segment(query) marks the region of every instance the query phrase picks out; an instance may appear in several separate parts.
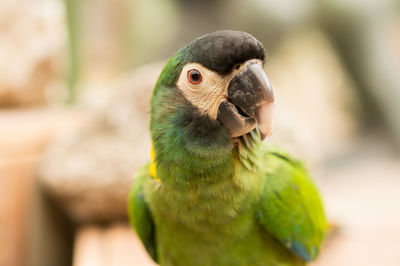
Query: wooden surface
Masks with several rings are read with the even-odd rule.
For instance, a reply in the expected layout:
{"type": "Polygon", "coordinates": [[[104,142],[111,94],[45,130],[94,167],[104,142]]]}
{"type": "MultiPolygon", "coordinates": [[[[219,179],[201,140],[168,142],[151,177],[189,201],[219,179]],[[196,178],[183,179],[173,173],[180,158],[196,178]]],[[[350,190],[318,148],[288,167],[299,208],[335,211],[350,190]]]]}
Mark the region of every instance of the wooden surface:
{"type": "MultiPolygon", "coordinates": [[[[65,256],[62,250],[55,250],[46,256],[38,255],[43,254],[42,249],[51,246],[58,247],[60,243],[57,238],[62,230],[54,226],[55,222],[47,218],[42,220],[42,215],[49,215],[43,209],[43,200],[39,194],[37,183],[35,178],[36,168],[42,153],[52,137],[58,133],[72,129],[82,122],[81,115],[74,111],[68,110],[30,109],[32,110],[0,110],[0,266],[8,266],[35,265],[46,266],[46,261],[56,260],[57,255],[65,256]]],[[[65,247],[62,242],[60,246],[65,247]]]]}
{"type": "Polygon", "coordinates": [[[31,177],[32,167],[34,163],[34,159],[22,159],[0,167],[0,252],[0,265],[16,265],[16,266],[25,264],[23,251],[26,250],[26,244],[25,237],[27,234],[27,226],[25,223],[28,217],[29,200],[31,196],[33,181],[31,177]]]}
{"type": "Polygon", "coordinates": [[[78,232],[75,241],[73,266],[140,266],[145,265],[152,266],[156,265],[150,259],[145,252],[143,247],[130,227],[126,224],[117,224],[109,226],[83,226],[78,232]]]}

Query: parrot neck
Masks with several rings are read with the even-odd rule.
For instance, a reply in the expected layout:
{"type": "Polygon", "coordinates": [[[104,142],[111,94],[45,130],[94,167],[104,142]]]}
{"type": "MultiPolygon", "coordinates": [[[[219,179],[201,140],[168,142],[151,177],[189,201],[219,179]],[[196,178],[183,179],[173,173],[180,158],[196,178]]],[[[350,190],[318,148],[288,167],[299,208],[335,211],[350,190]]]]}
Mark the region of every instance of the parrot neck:
{"type": "Polygon", "coordinates": [[[214,156],[206,157],[201,155],[201,152],[195,153],[185,150],[184,146],[180,147],[181,152],[177,153],[172,152],[163,156],[156,156],[157,153],[152,146],[151,155],[151,162],[149,168],[151,176],[157,180],[166,184],[170,184],[176,187],[190,187],[208,183],[209,184],[220,182],[220,181],[233,176],[235,167],[235,158],[239,158],[238,157],[233,150],[230,154],[221,154],[221,156],[214,156]]]}
{"type": "Polygon", "coordinates": [[[180,147],[181,151],[180,155],[175,154],[175,159],[168,156],[174,153],[166,154],[166,158],[159,156],[158,159],[159,163],[156,162],[156,154],[152,144],[151,155],[151,162],[149,168],[150,174],[154,179],[180,187],[193,187],[206,184],[213,184],[235,178],[238,172],[249,171],[253,172],[263,167],[258,164],[262,143],[253,143],[253,147],[248,147],[240,142],[235,144],[230,153],[222,155],[218,157],[212,157],[208,158],[198,155],[202,153],[192,153],[190,157],[184,146],[180,147]]]}

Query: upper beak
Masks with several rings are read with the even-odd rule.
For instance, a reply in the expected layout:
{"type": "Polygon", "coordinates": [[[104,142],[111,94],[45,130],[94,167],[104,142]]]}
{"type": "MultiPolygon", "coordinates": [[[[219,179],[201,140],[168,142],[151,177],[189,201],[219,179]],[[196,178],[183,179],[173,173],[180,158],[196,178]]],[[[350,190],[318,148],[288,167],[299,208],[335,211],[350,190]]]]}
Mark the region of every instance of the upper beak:
{"type": "Polygon", "coordinates": [[[219,108],[217,117],[225,127],[233,138],[244,135],[248,133],[258,126],[262,140],[271,135],[273,122],[274,94],[270,83],[263,69],[259,64],[250,61],[243,70],[232,79],[228,87],[228,101],[222,102],[219,108]]]}

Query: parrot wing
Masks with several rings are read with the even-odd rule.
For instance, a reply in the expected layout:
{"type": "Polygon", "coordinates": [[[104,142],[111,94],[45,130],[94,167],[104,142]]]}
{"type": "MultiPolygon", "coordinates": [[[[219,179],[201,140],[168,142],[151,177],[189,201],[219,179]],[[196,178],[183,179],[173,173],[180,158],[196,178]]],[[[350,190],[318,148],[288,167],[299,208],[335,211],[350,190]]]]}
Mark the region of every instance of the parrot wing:
{"type": "Polygon", "coordinates": [[[153,219],[146,201],[144,190],[144,186],[147,180],[151,178],[149,171],[149,165],[146,165],[139,170],[136,175],[134,183],[130,193],[128,207],[129,219],[131,224],[135,229],[137,234],[142,242],[148,253],[155,262],[157,262],[156,250],[155,231],[155,227],[153,219]]]}
{"type": "Polygon", "coordinates": [[[261,199],[261,208],[258,213],[259,220],[268,233],[278,240],[289,249],[302,258],[307,261],[313,260],[317,255],[327,227],[320,197],[317,190],[308,174],[301,162],[294,159],[284,152],[274,148],[268,148],[264,156],[267,167],[266,180],[265,185],[261,199]]]}

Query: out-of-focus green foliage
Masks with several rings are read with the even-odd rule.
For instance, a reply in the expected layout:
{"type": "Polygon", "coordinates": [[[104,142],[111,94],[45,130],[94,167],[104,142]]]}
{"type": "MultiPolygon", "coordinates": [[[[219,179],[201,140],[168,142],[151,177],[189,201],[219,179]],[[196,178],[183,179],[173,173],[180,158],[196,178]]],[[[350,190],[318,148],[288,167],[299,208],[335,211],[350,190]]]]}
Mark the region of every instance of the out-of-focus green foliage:
{"type": "Polygon", "coordinates": [[[77,0],[64,0],[66,9],[66,19],[68,27],[68,52],[69,56],[68,57],[69,61],[68,68],[67,85],[69,89],[67,99],[67,101],[71,103],[75,101],[76,96],[77,92],[76,91],[77,83],[80,77],[80,46],[80,38],[81,4],[80,6],[81,1],[77,0]]]}

